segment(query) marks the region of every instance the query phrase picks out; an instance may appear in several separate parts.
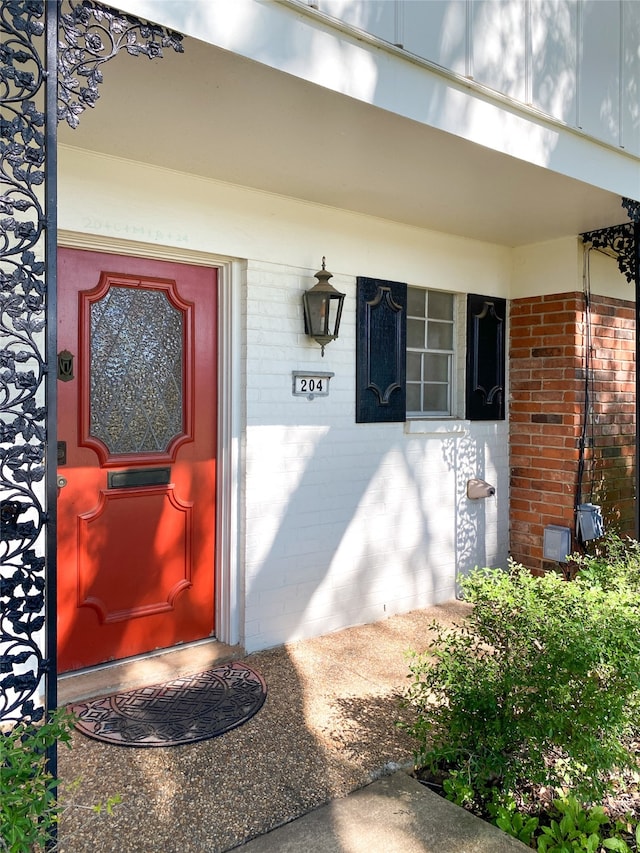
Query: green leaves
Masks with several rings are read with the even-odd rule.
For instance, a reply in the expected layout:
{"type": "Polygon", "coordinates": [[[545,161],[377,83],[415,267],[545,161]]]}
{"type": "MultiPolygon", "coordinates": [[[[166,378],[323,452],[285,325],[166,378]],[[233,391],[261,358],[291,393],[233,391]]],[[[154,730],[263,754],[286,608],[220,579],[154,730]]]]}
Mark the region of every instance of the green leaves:
{"type": "Polygon", "coordinates": [[[538,817],[524,814],[505,807],[499,807],[494,822],[500,829],[516,838],[526,845],[530,846],[538,828],[539,822],[538,817]]]}
{"type": "MultiPolygon", "coordinates": [[[[70,747],[74,718],[65,709],[59,709],[41,723],[19,723],[9,730],[0,732],[0,850],[12,853],[30,853],[34,850],[55,849],[50,846],[52,830],[57,824],[64,809],[58,798],[58,780],[54,779],[47,767],[46,752],[56,741],[70,747]]],[[[121,802],[121,795],[115,795],[91,807],[96,814],[104,812],[111,816],[114,806],[121,802]]]]}
{"type": "Polygon", "coordinates": [[[574,797],[555,799],[553,806],[557,815],[562,817],[559,821],[552,819],[549,825],[541,827],[541,834],[537,840],[537,853],[592,853],[598,853],[602,850],[618,851],[618,853],[631,853],[631,848],[620,836],[619,828],[610,826],[610,820],[602,808],[597,806],[586,810],[574,797]]]}
{"type": "Polygon", "coordinates": [[[601,851],[618,851],[618,853],[632,853],[632,849],[637,851],[640,838],[640,824],[635,831],[636,846],[631,848],[622,837],[624,830],[619,823],[612,826],[609,818],[601,807],[585,808],[573,797],[555,799],[548,813],[540,817],[526,814],[515,810],[515,807],[499,807],[493,822],[506,833],[516,838],[539,853],[601,853],[601,851]]]}
{"type": "Polygon", "coordinates": [[[622,839],[613,837],[606,839],[602,842],[602,845],[606,850],[619,851],[619,853],[630,853],[630,849],[626,843],[622,839]]]}
{"type": "Polygon", "coordinates": [[[57,740],[68,744],[71,737],[72,718],[65,711],[56,711],[47,721],[36,724],[19,723],[10,730],[0,734],[0,820],[0,849],[6,849],[16,853],[31,851],[35,844],[44,847],[49,839],[51,830],[59,818],[56,797],[57,782],[48,771],[46,760],[46,750],[57,740]]]}

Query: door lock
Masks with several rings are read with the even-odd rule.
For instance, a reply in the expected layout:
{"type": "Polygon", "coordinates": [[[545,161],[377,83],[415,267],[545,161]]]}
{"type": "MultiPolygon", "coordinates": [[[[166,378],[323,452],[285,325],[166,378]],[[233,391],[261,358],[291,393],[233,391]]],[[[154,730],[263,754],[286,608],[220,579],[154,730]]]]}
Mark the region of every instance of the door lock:
{"type": "Polygon", "coordinates": [[[67,485],[67,481],[68,482],[66,478],[62,476],[58,476],[57,479],[57,486],[59,489],[63,488],[67,485]]]}

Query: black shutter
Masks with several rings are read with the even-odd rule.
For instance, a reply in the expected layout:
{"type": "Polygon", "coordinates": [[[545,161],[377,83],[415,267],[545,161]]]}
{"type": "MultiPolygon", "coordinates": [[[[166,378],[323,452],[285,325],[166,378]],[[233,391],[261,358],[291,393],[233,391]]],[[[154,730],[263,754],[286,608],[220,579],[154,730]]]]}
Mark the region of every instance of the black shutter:
{"type": "Polygon", "coordinates": [[[356,422],[400,422],[406,420],[406,320],[407,284],[357,277],[356,340],[356,422]]]}
{"type": "Polygon", "coordinates": [[[467,360],[466,383],[466,418],[470,420],[504,420],[505,380],[506,300],[502,298],[488,297],[468,294],[467,303],[467,360]]]}

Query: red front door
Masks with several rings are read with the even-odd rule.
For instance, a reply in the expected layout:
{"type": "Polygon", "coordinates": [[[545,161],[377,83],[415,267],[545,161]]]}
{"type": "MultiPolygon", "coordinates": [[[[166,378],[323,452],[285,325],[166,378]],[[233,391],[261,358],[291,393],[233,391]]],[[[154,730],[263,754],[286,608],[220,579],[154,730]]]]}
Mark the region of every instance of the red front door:
{"type": "Polygon", "coordinates": [[[214,628],[215,453],[216,443],[216,271],[208,268],[86,251],[60,249],[58,269],[58,650],[60,671],[66,671],[210,636],[214,628]]]}

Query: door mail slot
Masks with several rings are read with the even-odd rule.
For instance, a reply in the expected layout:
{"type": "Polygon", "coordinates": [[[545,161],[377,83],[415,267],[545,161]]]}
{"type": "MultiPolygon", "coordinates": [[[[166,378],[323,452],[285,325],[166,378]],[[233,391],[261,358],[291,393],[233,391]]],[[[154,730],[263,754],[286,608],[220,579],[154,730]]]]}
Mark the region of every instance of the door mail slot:
{"type": "Polygon", "coordinates": [[[113,471],[108,473],[108,489],[125,488],[132,488],[148,486],[168,485],[170,482],[170,467],[163,468],[133,469],[121,471],[113,471]]]}

